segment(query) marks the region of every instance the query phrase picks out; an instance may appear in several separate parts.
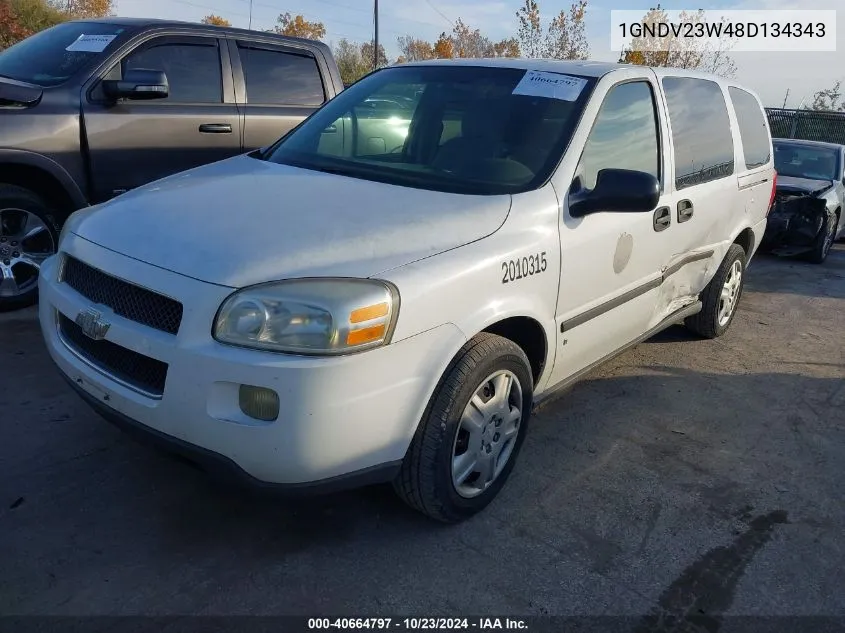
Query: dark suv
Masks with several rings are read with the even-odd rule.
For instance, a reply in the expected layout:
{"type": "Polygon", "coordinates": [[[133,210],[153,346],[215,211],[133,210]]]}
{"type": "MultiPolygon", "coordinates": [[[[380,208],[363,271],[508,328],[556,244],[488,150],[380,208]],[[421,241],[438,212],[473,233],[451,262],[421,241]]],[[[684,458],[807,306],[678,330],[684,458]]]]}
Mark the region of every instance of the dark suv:
{"type": "Polygon", "coordinates": [[[76,209],[102,202],[133,188],[180,171],[240,154],[272,143],[344,88],[329,48],[323,43],[259,32],[186,23],[119,18],[65,23],[37,34],[0,53],[0,310],[21,307],[36,302],[39,265],[55,251],[62,222],[76,209]]]}

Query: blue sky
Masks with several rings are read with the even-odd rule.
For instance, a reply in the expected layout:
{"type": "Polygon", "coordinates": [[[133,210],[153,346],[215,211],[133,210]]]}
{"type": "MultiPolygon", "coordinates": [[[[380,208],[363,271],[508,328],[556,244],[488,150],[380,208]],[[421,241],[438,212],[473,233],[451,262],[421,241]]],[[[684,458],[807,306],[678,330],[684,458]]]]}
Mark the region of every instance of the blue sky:
{"type": "MultiPolygon", "coordinates": [[[[661,5],[668,9],[807,9],[837,9],[837,51],[832,53],[737,53],[733,55],[738,67],[737,79],[754,88],[768,106],[782,106],[786,88],[791,88],[787,106],[795,107],[804,99],[809,101],[813,91],[831,86],[837,79],[845,81],[845,0],[698,0],[692,3],[674,0],[662,0],[661,5]]],[[[433,41],[459,17],[473,28],[479,28],[492,38],[499,39],[515,35],[517,27],[516,11],[521,4],[520,0],[380,0],[380,37],[392,59],[398,54],[396,38],[408,34],[433,41]]],[[[327,29],[326,40],[330,43],[343,38],[360,41],[372,38],[372,0],[253,0],[252,28],[270,28],[279,14],[286,11],[303,14],[307,19],[323,21],[327,29]]],[[[249,25],[250,0],[117,0],[117,13],[125,16],[156,17],[197,21],[210,12],[221,15],[235,26],[245,28],[249,25]]],[[[616,61],[618,54],[609,49],[610,9],[646,9],[655,2],[638,2],[630,0],[598,0],[588,3],[587,31],[593,59],[616,61]]],[[[552,0],[537,0],[546,20],[569,5],[570,1],[552,0]]]]}

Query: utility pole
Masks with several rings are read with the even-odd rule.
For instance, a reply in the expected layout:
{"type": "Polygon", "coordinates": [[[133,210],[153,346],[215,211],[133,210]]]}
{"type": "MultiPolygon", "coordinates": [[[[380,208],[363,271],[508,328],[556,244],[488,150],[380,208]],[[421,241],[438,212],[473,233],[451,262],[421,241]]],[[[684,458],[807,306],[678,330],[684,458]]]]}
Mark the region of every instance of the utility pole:
{"type": "Polygon", "coordinates": [[[790,91],[788,87],[787,89],[783,104],[782,109],[785,109],[786,107],[787,102],[790,91]]]}
{"type": "Polygon", "coordinates": [[[379,51],[379,17],[378,0],[374,0],[374,45],[373,70],[378,69],[379,51]]]}
{"type": "Polygon", "coordinates": [[[253,0],[250,0],[249,7],[249,30],[253,29],[252,28],[252,24],[253,4],[253,0]]]}

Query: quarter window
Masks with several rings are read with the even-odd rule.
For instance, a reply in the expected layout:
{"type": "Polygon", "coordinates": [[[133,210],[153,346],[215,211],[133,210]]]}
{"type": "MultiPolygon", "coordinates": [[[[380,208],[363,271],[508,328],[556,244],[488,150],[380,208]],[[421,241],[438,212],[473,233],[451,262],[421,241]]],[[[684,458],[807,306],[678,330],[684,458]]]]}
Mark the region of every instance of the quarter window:
{"type": "Polygon", "coordinates": [[[720,85],[710,80],[693,78],[667,77],[662,80],[666,95],[675,157],[675,182],[677,190],[730,176],[734,173],[734,146],[726,103],[720,85]]]}
{"type": "Polygon", "coordinates": [[[767,164],[771,157],[771,141],[764,115],[756,98],[747,91],[734,87],[729,87],[729,94],[737,116],[746,169],[752,169],[767,164]]]}
{"type": "Polygon", "coordinates": [[[190,43],[176,42],[164,42],[147,47],[130,54],[123,62],[123,73],[128,69],[151,69],[165,71],[169,85],[169,97],[158,101],[177,103],[222,103],[222,74],[219,53],[216,40],[198,38],[190,43]]]}
{"type": "Polygon", "coordinates": [[[619,84],[612,88],[605,98],[585,146],[577,173],[584,188],[592,189],[595,185],[599,170],[611,168],[634,170],[648,173],[660,178],[658,132],[653,95],[650,85],[643,81],[619,84]]]}
{"type": "Polygon", "coordinates": [[[325,100],[323,84],[317,63],[314,57],[273,50],[249,47],[239,44],[239,51],[245,77],[247,101],[252,104],[316,106],[323,104],[325,100]]]}

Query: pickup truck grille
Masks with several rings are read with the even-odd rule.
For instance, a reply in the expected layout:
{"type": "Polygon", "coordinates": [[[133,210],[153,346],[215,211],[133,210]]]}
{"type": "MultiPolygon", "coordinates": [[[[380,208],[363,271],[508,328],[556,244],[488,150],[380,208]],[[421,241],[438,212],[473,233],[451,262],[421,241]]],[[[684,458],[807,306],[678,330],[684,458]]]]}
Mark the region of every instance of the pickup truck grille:
{"type": "Polygon", "coordinates": [[[168,364],[130,350],[106,340],[94,340],[86,336],[78,325],[66,316],[59,314],[59,331],[64,342],[70,349],[89,363],[120,382],[155,397],[162,396],[166,380],[168,364]]]}
{"type": "Polygon", "coordinates": [[[123,317],[161,331],[176,335],[183,317],[183,305],[177,301],[109,275],[66,254],[61,280],[92,302],[110,307],[115,313],[123,317]]]}

